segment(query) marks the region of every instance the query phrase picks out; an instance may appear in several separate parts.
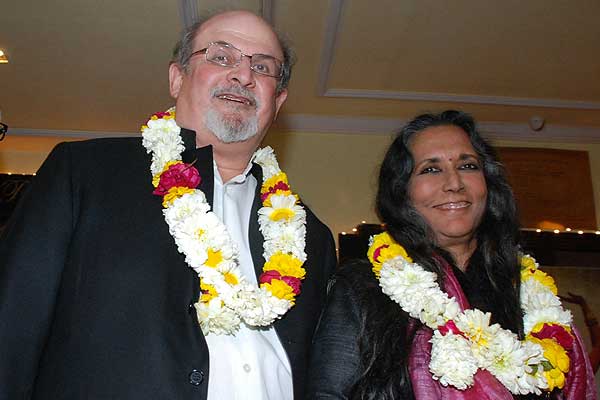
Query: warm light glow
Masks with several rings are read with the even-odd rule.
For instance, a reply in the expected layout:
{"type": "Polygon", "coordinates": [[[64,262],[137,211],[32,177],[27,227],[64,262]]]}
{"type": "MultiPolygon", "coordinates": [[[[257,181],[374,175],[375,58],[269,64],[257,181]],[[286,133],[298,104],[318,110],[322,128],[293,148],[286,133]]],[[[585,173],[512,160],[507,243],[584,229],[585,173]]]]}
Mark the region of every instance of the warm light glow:
{"type": "Polygon", "coordinates": [[[541,232],[541,229],[536,229],[536,232],[539,233],[541,232]]]}
{"type": "Polygon", "coordinates": [[[8,63],[8,59],[5,54],[1,49],[0,51],[0,63],[8,63]]]}
{"type": "Polygon", "coordinates": [[[600,235],[600,231],[596,231],[595,233],[596,235],[600,235]]]}
{"type": "Polygon", "coordinates": [[[567,227],[566,230],[568,232],[572,231],[571,230],[571,228],[567,227]]]}
{"type": "Polygon", "coordinates": [[[560,231],[557,229],[556,228],[553,232],[556,234],[558,234],[560,231]]]}
{"type": "Polygon", "coordinates": [[[353,228],[352,230],[353,232],[357,232],[357,228],[353,228]]]}
{"type": "Polygon", "coordinates": [[[581,234],[585,233],[584,232],[580,230],[576,233],[581,234]]]}
{"type": "Polygon", "coordinates": [[[12,172],[8,172],[7,175],[12,175],[12,172]]]}
{"type": "Polygon", "coordinates": [[[366,221],[362,220],[364,221],[361,221],[362,224],[366,224],[366,221]]]}
{"type": "Polygon", "coordinates": [[[346,235],[347,233],[345,231],[340,233],[343,235],[346,235]]]}

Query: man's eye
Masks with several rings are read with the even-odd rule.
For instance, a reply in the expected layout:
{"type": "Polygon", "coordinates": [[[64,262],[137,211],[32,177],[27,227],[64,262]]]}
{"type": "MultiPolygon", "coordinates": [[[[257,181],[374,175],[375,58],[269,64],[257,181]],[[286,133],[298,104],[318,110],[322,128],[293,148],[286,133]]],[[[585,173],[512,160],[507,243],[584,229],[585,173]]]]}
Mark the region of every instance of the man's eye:
{"type": "Polygon", "coordinates": [[[268,65],[264,64],[254,64],[254,66],[253,66],[255,71],[263,73],[270,73],[270,69],[268,65]]]}
{"type": "Polygon", "coordinates": [[[229,62],[229,58],[224,54],[217,54],[212,57],[211,60],[212,61],[224,64],[228,64],[229,62]]]}

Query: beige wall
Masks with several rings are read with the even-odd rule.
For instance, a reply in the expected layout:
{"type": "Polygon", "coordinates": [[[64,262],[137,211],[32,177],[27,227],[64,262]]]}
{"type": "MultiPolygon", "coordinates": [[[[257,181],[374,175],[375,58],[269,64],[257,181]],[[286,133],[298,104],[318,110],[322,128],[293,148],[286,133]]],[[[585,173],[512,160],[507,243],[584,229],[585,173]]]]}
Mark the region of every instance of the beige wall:
{"type": "MultiPolygon", "coordinates": [[[[304,200],[323,221],[329,226],[336,237],[339,232],[350,230],[362,221],[378,222],[373,209],[373,203],[379,166],[384,154],[392,139],[392,135],[319,133],[309,132],[274,132],[270,133],[266,143],[274,147],[278,154],[282,167],[288,174],[292,187],[301,194],[304,200]]],[[[27,173],[35,172],[47,154],[57,142],[76,139],[70,138],[15,136],[8,135],[4,141],[0,143],[0,172],[27,173]]],[[[502,146],[541,147],[580,150],[585,150],[589,152],[596,208],[596,218],[600,227],[600,144],[552,143],[532,143],[509,141],[497,141],[493,143],[502,146]]]]}

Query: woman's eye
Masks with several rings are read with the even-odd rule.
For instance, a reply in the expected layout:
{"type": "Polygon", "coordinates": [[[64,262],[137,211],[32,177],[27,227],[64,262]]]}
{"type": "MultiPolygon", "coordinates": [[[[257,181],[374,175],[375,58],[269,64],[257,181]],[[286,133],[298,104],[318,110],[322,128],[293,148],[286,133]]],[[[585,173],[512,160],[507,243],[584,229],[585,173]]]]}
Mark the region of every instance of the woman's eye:
{"type": "Polygon", "coordinates": [[[478,164],[476,163],[466,163],[462,165],[461,164],[460,169],[467,170],[479,170],[480,168],[478,164]]]}
{"type": "Polygon", "coordinates": [[[420,170],[419,175],[433,173],[439,172],[441,170],[438,168],[433,166],[429,166],[420,170]]]}

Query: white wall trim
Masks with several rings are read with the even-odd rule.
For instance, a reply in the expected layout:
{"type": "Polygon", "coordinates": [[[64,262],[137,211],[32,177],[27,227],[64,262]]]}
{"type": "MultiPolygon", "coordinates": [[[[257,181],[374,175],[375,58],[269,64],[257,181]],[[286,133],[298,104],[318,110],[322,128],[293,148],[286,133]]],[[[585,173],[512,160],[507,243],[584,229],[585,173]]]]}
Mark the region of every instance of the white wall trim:
{"type": "Polygon", "coordinates": [[[333,88],[328,87],[329,79],[332,71],[335,51],[341,28],[344,4],[344,0],[330,0],[330,6],[326,24],[323,48],[322,49],[317,88],[318,95],[323,97],[381,99],[459,103],[537,107],[588,110],[600,110],[600,102],[575,100],[570,99],[534,98],[503,96],[464,94],[430,92],[394,91],[359,89],[333,88]]]}
{"type": "Polygon", "coordinates": [[[325,97],[356,98],[425,101],[479,104],[519,106],[568,109],[591,110],[600,110],[600,102],[591,102],[575,100],[535,98],[500,96],[495,96],[463,94],[428,92],[394,91],[350,89],[328,89],[320,94],[325,97]]]}
{"type": "MultiPolygon", "coordinates": [[[[357,117],[327,116],[300,114],[282,115],[281,120],[276,124],[275,129],[282,131],[308,132],[350,134],[366,134],[393,135],[407,121],[400,119],[357,117]]],[[[527,123],[522,124],[502,122],[481,122],[479,126],[482,133],[487,138],[497,140],[508,140],[538,142],[594,143],[600,143],[600,128],[546,124],[541,131],[532,131],[527,123]]]]}

